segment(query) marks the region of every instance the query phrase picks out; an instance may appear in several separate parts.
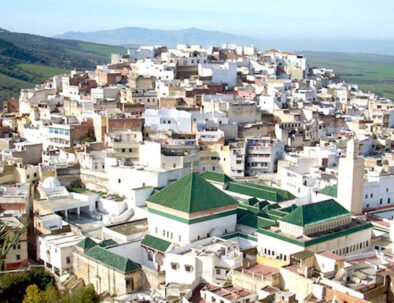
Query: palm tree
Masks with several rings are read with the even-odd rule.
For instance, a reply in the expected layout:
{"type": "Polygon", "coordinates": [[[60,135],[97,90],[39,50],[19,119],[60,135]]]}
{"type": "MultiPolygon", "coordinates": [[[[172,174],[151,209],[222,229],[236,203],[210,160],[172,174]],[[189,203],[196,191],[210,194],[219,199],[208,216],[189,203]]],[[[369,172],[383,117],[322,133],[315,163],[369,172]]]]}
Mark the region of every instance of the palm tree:
{"type": "Polygon", "coordinates": [[[6,257],[6,256],[12,247],[17,244],[27,229],[28,225],[27,223],[23,225],[23,227],[17,229],[11,237],[10,238],[9,231],[6,225],[2,223],[0,223],[0,269],[3,269],[4,261],[6,257]]]}

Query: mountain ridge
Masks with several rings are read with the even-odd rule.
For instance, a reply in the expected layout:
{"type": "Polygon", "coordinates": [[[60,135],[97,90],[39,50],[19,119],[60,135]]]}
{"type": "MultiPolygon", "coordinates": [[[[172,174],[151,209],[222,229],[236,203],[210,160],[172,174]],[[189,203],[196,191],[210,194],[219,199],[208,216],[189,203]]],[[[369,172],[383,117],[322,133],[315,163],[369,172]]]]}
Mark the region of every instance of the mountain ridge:
{"type": "Polygon", "coordinates": [[[189,44],[218,45],[225,42],[235,42],[243,44],[248,44],[253,42],[254,38],[211,30],[204,30],[193,27],[185,29],[173,30],[152,29],[141,27],[121,27],[123,28],[96,31],[92,32],[70,31],[60,35],[54,36],[55,38],[64,39],[81,40],[96,43],[103,43],[113,45],[144,44],[149,44],[173,46],[180,43],[189,44]]]}
{"type": "Polygon", "coordinates": [[[114,45],[121,45],[125,46],[132,45],[163,45],[173,47],[179,44],[197,44],[207,46],[219,46],[223,43],[233,43],[241,45],[255,44],[260,50],[275,48],[283,50],[300,51],[337,52],[356,53],[377,54],[394,56],[394,40],[340,40],[342,39],[324,40],[293,39],[273,38],[267,39],[234,34],[212,30],[205,30],[193,27],[185,29],[171,30],[152,29],[143,27],[123,27],[121,28],[88,32],[76,31],[71,31],[54,37],[61,39],[69,39],[114,45]]]}

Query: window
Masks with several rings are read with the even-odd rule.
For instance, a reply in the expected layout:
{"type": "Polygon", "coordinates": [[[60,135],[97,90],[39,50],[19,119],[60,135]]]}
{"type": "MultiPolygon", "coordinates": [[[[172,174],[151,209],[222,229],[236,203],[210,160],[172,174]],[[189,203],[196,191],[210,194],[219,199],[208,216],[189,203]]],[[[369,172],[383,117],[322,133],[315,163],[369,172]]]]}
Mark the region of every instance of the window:
{"type": "Polygon", "coordinates": [[[135,290],[134,289],[134,281],[132,277],[130,280],[126,280],[126,285],[127,289],[135,290]]]}
{"type": "Polygon", "coordinates": [[[157,235],[158,231],[158,227],[155,227],[155,232],[157,235]]]}
{"type": "Polygon", "coordinates": [[[150,251],[147,252],[147,257],[149,261],[153,261],[153,253],[150,251]]]}
{"type": "Polygon", "coordinates": [[[391,202],[391,200],[392,199],[388,198],[387,203],[390,204],[391,202]]]}
{"type": "Polygon", "coordinates": [[[118,184],[120,184],[121,183],[121,179],[118,179],[118,184]]]}
{"type": "Polygon", "coordinates": [[[66,263],[69,264],[71,263],[71,258],[70,257],[66,257],[66,263]]]}
{"type": "Polygon", "coordinates": [[[384,199],[380,198],[380,206],[383,202],[383,200],[384,199]]]}
{"type": "Polygon", "coordinates": [[[34,177],[37,177],[37,173],[34,173],[34,177]]]}
{"type": "Polygon", "coordinates": [[[16,255],[16,260],[20,260],[20,255],[18,255],[20,254],[16,255]]]}
{"type": "Polygon", "coordinates": [[[171,265],[171,269],[174,270],[178,270],[179,268],[179,264],[177,263],[173,263],[172,261],[171,265]]]}
{"type": "Polygon", "coordinates": [[[185,271],[188,272],[193,272],[193,267],[190,265],[185,265],[185,271]]]}
{"type": "Polygon", "coordinates": [[[219,269],[220,268],[216,269],[216,275],[220,275],[221,274],[221,270],[219,269]]]}

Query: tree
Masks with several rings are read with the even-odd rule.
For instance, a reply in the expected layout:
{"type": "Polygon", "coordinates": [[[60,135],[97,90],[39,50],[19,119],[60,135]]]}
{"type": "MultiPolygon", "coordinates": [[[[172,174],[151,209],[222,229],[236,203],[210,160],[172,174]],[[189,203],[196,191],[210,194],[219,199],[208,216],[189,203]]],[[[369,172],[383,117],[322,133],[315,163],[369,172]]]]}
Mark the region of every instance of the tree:
{"type": "Polygon", "coordinates": [[[57,289],[53,285],[49,285],[46,289],[43,295],[44,295],[44,301],[49,303],[54,302],[59,302],[61,297],[61,295],[57,289]]]}
{"type": "Polygon", "coordinates": [[[33,285],[28,286],[26,290],[26,294],[23,300],[23,303],[43,303],[44,301],[44,296],[43,292],[39,289],[37,285],[33,284],[33,285]]]}
{"type": "Polygon", "coordinates": [[[69,300],[67,301],[63,301],[60,303],[69,303],[67,302],[74,303],[99,303],[99,296],[96,294],[94,289],[90,286],[82,288],[78,288],[72,291],[69,295],[69,300]]]}
{"type": "Polygon", "coordinates": [[[34,284],[27,287],[25,296],[22,303],[99,303],[99,297],[91,286],[78,288],[73,290],[70,292],[59,292],[53,285],[49,285],[45,290],[41,290],[37,285],[34,284]]]}
{"type": "Polygon", "coordinates": [[[45,290],[49,286],[54,286],[54,278],[48,272],[43,269],[34,268],[27,271],[13,273],[9,273],[0,275],[0,302],[14,303],[18,303],[22,302],[24,297],[26,293],[26,289],[31,285],[35,284],[40,290],[45,290]]]}
{"type": "Polygon", "coordinates": [[[4,265],[4,261],[8,253],[13,246],[18,243],[23,234],[26,232],[28,224],[25,224],[22,228],[16,229],[13,235],[11,236],[9,235],[9,231],[6,225],[4,224],[0,224],[0,268],[2,269],[4,265]]]}

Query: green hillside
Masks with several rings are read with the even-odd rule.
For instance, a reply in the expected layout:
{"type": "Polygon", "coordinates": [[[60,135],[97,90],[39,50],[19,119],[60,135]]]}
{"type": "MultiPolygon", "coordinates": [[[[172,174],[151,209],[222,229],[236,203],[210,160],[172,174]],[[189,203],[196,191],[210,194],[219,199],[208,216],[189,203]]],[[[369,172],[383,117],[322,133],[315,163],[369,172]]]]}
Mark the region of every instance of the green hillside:
{"type": "Polygon", "coordinates": [[[302,52],[307,58],[310,66],[315,66],[333,68],[340,78],[350,82],[358,84],[361,89],[365,91],[371,91],[383,97],[394,99],[394,56],[379,55],[371,54],[345,53],[317,52],[302,52]]]}
{"type": "Polygon", "coordinates": [[[122,47],[104,45],[79,41],[55,39],[35,35],[14,33],[0,29],[0,102],[10,97],[17,97],[21,88],[31,87],[57,74],[61,74],[75,68],[94,69],[97,64],[109,63],[111,53],[123,53],[127,50],[122,47]]]}

